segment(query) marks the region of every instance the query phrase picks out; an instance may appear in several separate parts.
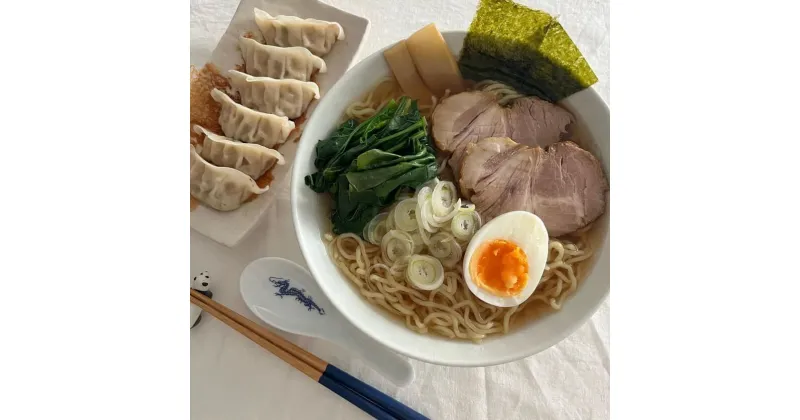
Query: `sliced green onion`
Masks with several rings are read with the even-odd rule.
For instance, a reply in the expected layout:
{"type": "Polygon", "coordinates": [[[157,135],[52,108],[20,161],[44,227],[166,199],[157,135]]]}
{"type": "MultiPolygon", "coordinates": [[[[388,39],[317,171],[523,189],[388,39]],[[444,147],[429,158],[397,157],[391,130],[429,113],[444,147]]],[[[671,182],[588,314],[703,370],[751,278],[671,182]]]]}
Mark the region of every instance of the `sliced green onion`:
{"type": "Polygon", "coordinates": [[[457,194],[455,185],[451,182],[447,181],[438,182],[433,189],[432,196],[432,205],[433,215],[436,216],[443,217],[460,207],[460,201],[456,203],[457,194]]]}
{"type": "Polygon", "coordinates": [[[439,286],[434,283],[431,287],[431,281],[435,280],[439,281],[436,268],[443,274],[444,267],[454,268],[463,257],[463,248],[481,226],[481,217],[475,210],[475,205],[460,199],[455,185],[451,182],[434,179],[421,186],[413,196],[404,191],[397,195],[397,200],[388,212],[379,214],[365,227],[363,235],[365,239],[374,244],[380,244],[383,259],[392,266],[392,271],[405,270],[410,282],[421,290],[432,290],[439,286]],[[424,252],[431,255],[419,255],[424,252]]]}
{"type": "Polygon", "coordinates": [[[394,215],[394,226],[398,229],[408,232],[413,231],[417,228],[416,217],[417,200],[414,198],[409,198],[398,203],[393,211],[394,215]]]}
{"type": "MultiPolygon", "coordinates": [[[[423,220],[422,216],[417,218],[418,230],[415,232],[419,234],[422,240],[425,245],[430,245],[430,236],[429,234],[425,229],[423,225],[423,220]]],[[[419,208],[419,202],[418,204],[418,210],[419,208]]]]}
{"type": "Polygon", "coordinates": [[[426,244],[423,239],[422,236],[418,230],[414,230],[416,231],[409,233],[413,241],[413,253],[416,254],[420,253],[424,248],[426,244]]]}
{"type": "Polygon", "coordinates": [[[473,214],[475,218],[476,222],[476,231],[482,227],[482,220],[479,212],[475,211],[474,210],[473,214]]]}
{"type": "Polygon", "coordinates": [[[436,289],[442,285],[444,280],[444,269],[440,261],[432,257],[424,255],[412,255],[409,260],[406,272],[407,278],[412,285],[418,289],[425,290],[432,290],[436,289]]]}
{"type": "Polygon", "coordinates": [[[398,230],[391,230],[383,236],[381,243],[381,251],[384,260],[394,263],[394,262],[411,255],[414,247],[413,240],[408,233],[398,230]]]}
{"type": "Polygon", "coordinates": [[[416,195],[415,198],[419,201],[430,198],[432,194],[432,188],[427,186],[423,186],[418,190],[416,195]]]}
{"type": "Polygon", "coordinates": [[[430,237],[431,244],[428,247],[430,254],[435,257],[441,259],[448,257],[452,252],[452,245],[455,241],[454,237],[450,233],[444,232],[440,232],[430,237]]]}
{"type": "Polygon", "coordinates": [[[382,237],[384,236],[387,231],[386,226],[386,220],[389,214],[385,212],[377,215],[365,226],[362,233],[362,237],[369,242],[375,245],[380,245],[382,237]]]}
{"type": "Polygon", "coordinates": [[[420,206],[421,208],[420,218],[421,218],[423,222],[423,226],[426,231],[430,233],[435,233],[439,225],[434,223],[432,216],[431,202],[430,197],[422,202],[420,206]]]}
{"type": "Polygon", "coordinates": [[[421,193],[417,195],[417,204],[416,211],[418,226],[419,230],[423,230],[430,229],[424,217],[424,212],[425,204],[428,199],[425,195],[429,196],[429,194],[423,194],[421,193]]]}
{"type": "Polygon", "coordinates": [[[395,229],[394,218],[394,206],[388,213],[385,221],[386,231],[394,230],[395,229]]]}
{"type": "Polygon", "coordinates": [[[459,243],[457,243],[454,238],[451,247],[451,252],[450,256],[446,257],[441,261],[443,265],[449,268],[455,267],[461,260],[463,256],[463,251],[459,243]]]}
{"type": "Polygon", "coordinates": [[[388,231],[386,227],[386,220],[381,220],[383,221],[378,222],[373,230],[373,234],[374,240],[373,245],[380,245],[383,237],[388,231]]]}
{"type": "Polygon", "coordinates": [[[440,224],[442,226],[447,225],[456,214],[460,211],[461,201],[459,198],[450,212],[443,216],[439,217],[434,213],[432,217],[435,223],[440,224]]]}
{"type": "Polygon", "coordinates": [[[409,254],[408,256],[404,256],[400,257],[395,261],[393,263],[391,267],[390,266],[390,271],[398,276],[407,267],[410,256],[409,254]]]}
{"type": "Polygon", "coordinates": [[[449,267],[454,267],[461,259],[463,255],[463,252],[461,247],[452,234],[445,232],[439,232],[431,237],[430,241],[431,243],[428,248],[430,253],[441,261],[444,266],[449,267]]]}
{"type": "Polygon", "coordinates": [[[472,210],[472,211],[461,209],[453,218],[451,222],[451,232],[455,238],[461,241],[469,241],[480,226],[480,219],[476,211],[472,210]]]}

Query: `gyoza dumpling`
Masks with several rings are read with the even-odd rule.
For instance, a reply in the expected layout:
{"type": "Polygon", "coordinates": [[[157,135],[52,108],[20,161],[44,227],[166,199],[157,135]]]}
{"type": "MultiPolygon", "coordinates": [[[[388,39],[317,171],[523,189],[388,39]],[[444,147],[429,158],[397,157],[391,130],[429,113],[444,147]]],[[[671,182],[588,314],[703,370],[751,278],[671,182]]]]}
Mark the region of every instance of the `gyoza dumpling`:
{"type": "Polygon", "coordinates": [[[253,194],[261,194],[269,189],[269,187],[259,188],[253,179],[241,172],[231,168],[219,167],[211,164],[203,159],[196,151],[194,146],[190,145],[191,152],[190,165],[190,191],[192,196],[214,209],[222,211],[230,211],[239,208],[244,201],[253,194]]]}
{"type": "Polygon", "coordinates": [[[250,38],[240,37],[239,45],[244,59],[247,73],[253,76],[264,77],[269,77],[277,79],[293,79],[303,81],[309,81],[312,75],[318,72],[322,73],[326,72],[326,65],[323,59],[314,55],[307,49],[303,47],[280,47],[262,44],[250,38]]]}
{"type": "Polygon", "coordinates": [[[290,79],[279,80],[267,77],[255,77],[233,70],[229,70],[231,86],[238,91],[241,96],[242,104],[247,107],[266,113],[287,117],[291,119],[300,117],[308,107],[312,100],[320,97],[318,86],[312,82],[306,82],[290,79]]]}
{"type": "Polygon", "coordinates": [[[256,24],[265,39],[265,43],[285,47],[300,46],[309,49],[313,54],[322,57],[330,51],[336,41],[345,38],[342,26],[335,22],[330,22],[314,19],[304,19],[293,16],[280,16],[274,17],[262,10],[255,7],[254,11],[256,24]]]}
{"type": "Polygon", "coordinates": [[[284,158],[279,152],[256,144],[241,143],[213,133],[198,125],[194,125],[194,131],[205,136],[201,147],[200,154],[204,159],[215,165],[235,169],[253,178],[257,179],[276,164],[284,165],[284,158]]]}
{"type": "Polygon", "coordinates": [[[227,94],[215,88],[211,93],[212,98],[221,105],[221,110],[219,121],[223,131],[226,136],[243,142],[259,144],[266,147],[271,148],[284,143],[295,127],[295,123],[285,117],[255,111],[235,102],[227,94]]]}

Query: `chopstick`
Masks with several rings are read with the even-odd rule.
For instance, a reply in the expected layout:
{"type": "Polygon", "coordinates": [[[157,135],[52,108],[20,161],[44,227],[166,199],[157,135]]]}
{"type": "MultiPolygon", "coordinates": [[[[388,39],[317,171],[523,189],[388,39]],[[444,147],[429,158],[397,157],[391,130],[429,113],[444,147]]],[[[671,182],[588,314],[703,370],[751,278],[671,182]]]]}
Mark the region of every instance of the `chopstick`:
{"type": "Polygon", "coordinates": [[[424,416],[371,386],[350,375],[274,333],[262,327],[256,323],[193,289],[190,289],[190,302],[194,304],[278,357],[307,376],[339,395],[351,403],[377,419],[399,419],[428,420],[424,416]]]}
{"type": "Polygon", "coordinates": [[[367,413],[378,419],[394,420],[399,418],[392,415],[365,397],[340,384],[337,380],[330,383],[324,383],[322,379],[323,375],[325,362],[271,332],[264,330],[265,337],[254,331],[251,327],[260,327],[248,319],[216,302],[206,297],[206,301],[194,295],[194,291],[192,289],[191,302],[262,347],[275,355],[312,379],[322,384],[332,391],[336,393],[367,413]],[[266,338],[265,336],[279,337],[286,348],[294,348],[302,351],[295,354],[305,356],[306,361],[266,338]],[[207,300],[214,303],[210,305],[207,300]]]}

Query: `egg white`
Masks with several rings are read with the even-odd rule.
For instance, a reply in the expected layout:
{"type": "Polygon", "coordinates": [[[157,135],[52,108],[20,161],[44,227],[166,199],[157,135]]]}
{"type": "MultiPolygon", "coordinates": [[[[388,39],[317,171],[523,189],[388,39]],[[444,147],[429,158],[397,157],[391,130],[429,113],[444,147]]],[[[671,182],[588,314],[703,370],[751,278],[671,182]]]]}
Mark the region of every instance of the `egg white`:
{"type": "Polygon", "coordinates": [[[476,232],[470,242],[464,255],[463,264],[464,278],[470,291],[477,297],[488,304],[500,307],[510,307],[519,305],[530,297],[540,282],[547,260],[549,244],[549,236],[545,226],[541,219],[533,213],[522,211],[515,211],[500,215],[489,222],[476,232]],[[527,257],[528,267],[528,282],[518,296],[497,296],[479,286],[473,281],[470,271],[470,262],[475,251],[485,242],[502,239],[512,242],[521,248],[527,257]]]}

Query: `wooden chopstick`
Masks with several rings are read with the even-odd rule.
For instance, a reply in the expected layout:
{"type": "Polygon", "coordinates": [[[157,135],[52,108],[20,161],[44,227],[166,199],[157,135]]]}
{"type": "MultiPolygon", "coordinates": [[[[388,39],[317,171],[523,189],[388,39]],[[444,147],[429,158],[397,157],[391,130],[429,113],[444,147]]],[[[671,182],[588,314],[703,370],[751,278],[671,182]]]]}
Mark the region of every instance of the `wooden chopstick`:
{"type": "Polygon", "coordinates": [[[250,339],[300,371],[374,417],[381,420],[408,419],[427,419],[426,417],[330,364],[232,310],[200,293],[190,288],[190,301],[205,311],[250,339]]]}
{"type": "Polygon", "coordinates": [[[317,382],[326,368],[327,363],[310,353],[279,336],[259,326],[247,318],[212,300],[194,289],[190,289],[190,301],[205,311],[245,336],[317,382]]]}

